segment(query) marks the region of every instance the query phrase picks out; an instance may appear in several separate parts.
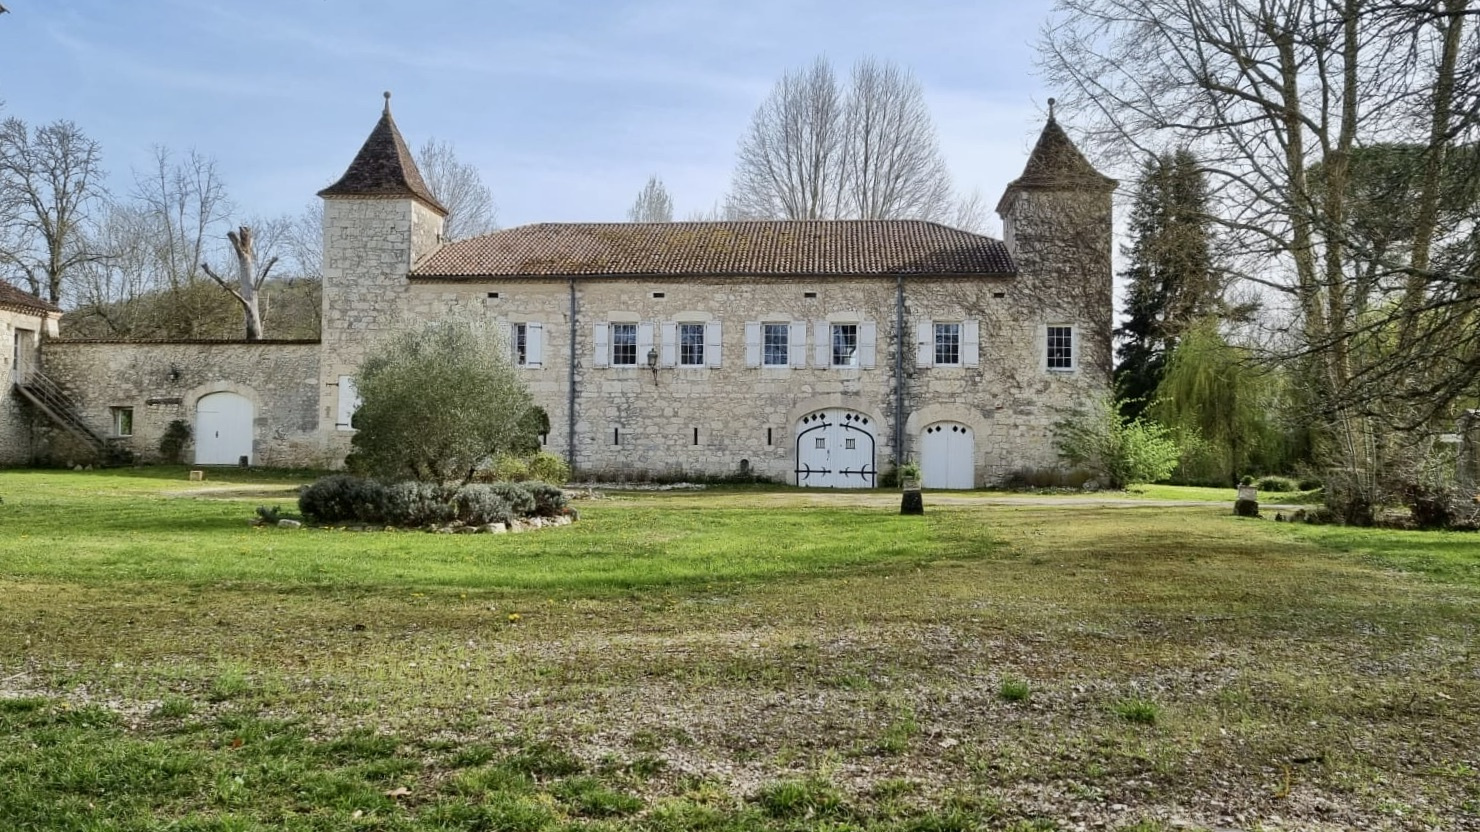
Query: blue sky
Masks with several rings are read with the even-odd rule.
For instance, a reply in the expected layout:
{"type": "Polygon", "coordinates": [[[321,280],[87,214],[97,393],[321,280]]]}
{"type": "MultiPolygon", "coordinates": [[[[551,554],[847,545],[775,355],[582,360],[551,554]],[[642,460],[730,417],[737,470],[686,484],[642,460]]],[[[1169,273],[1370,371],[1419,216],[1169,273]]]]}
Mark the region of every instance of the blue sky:
{"type": "Polygon", "coordinates": [[[0,15],[0,94],[5,114],[36,122],[70,118],[102,144],[113,190],[123,195],[157,143],[181,152],[192,147],[215,159],[242,218],[299,211],[346,166],[378,118],[383,90],[392,90],[395,119],[413,148],[430,137],[454,143],[461,160],[477,165],[499,204],[501,223],[620,219],[651,172],[663,177],[680,216],[712,206],[725,193],[736,145],[754,110],[783,71],[826,54],[842,72],[857,57],[871,55],[912,68],[923,84],[949,164],[961,190],[980,188],[991,203],[1021,169],[1051,94],[1033,73],[1034,43],[1050,2],[817,0],[575,2],[412,0],[100,1],[2,0],[12,13],[0,15]]]}

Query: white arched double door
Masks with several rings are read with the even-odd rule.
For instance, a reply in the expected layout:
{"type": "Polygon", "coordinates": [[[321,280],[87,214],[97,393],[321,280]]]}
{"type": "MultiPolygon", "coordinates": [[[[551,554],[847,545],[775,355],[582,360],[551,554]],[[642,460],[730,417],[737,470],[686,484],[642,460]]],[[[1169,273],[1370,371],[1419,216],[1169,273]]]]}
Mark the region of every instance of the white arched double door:
{"type": "Polygon", "coordinates": [[[970,489],[974,487],[974,436],[971,428],[959,422],[938,422],[924,428],[921,445],[921,469],[922,485],[927,488],[944,489],[970,489]]]}
{"type": "Polygon", "coordinates": [[[237,465],[244,456],[250,465],[252,458],[254,409],[252,402],[244,396],[230,392],[219,392],[200,397],[196,407],[195,432],[195,465],[237,465]]]}
{"type": "Polygon", "coordinates": [[[796,454],[796,482],[799,486],[841,488],[873,488],[876,483],[875,451],[876,441],[873,420],[861,413],[841,408],[832,408],[814,412],[801,418],[797,425],[796,454]]]}

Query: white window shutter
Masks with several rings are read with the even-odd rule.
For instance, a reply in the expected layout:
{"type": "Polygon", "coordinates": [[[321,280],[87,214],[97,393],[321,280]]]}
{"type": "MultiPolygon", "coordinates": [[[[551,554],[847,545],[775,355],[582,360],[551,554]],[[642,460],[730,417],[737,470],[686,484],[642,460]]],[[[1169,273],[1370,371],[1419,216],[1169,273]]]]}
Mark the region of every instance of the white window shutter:
{"type": "Polygon", "coordinates": [[[828,321],[816,321],[814,326],[815,336],[815,366],[824,368],[831,366],[831,327],[828,321]]]}
{"type": "Polygon", "coordinates": [[[352,416],[361,403],[352,376],[340,376],[338,384],[338,397],[337,406],[336,429],[345,431],[352,430],[352,416]]]}
{"type": "Polygon", "coordinates": [[[543,324],[539,322],[528,322],[526,326],[526,366],[538,368],[542,366],[544,341],[543,324]]]}
{"type": "MultiPolygon", "coordinates": [[[[661,324],[660,366],[667,367],[674,367],[677,363],[677,322],[666,321],[661,324]]],[[[641,357],[641,361],[645,362],[645,355],[641,357]]]]}
{"type": "Polygon", "coordinates": [[[758,322],[746,322],[744,326],[745,340],[745,365],[752,368],[761,366],[762,352],[762,325],[758,322]]]}
{"type": "Polygon", "coordinates": [[[639,323],[637,327],[637,366],[643,367],[647,366],[649,351],[654,348],[654,325],[650,323],[639,323]]]}
{"type": "Polygon", "coordinates": [[[863,368],[874,368],[876,360],[876,324],[870,320],[858,324],[858,331],[859,365],[863,368]]]}
{"type": "Polygon", "coordinates": [[[705,323],[704,336],[704,347],[707,367],[716,368],[722,367],[722,333],[720,321],[709,321],[705,323]]]}
{"type": "Polygon", "coordinates": [[[962,338],[961,351],[961,360],[963,365],[967,367],[975,367],[980,365],[980,331],[979,321],[974,319],[962,321],[961,334],[962,338]]]}
{"type": "Polygon", "coordinates": [[[919,320],[916,326],[916,340],[917,344],[916,367],[927,368],[933,366],[934,352],[934,331],[933,322],[929,320],[919,320]]]}
{"type": "Polygon", "coordinates": [[[609,365],[610,359],[609,326],[608,322],[599,322],[594,324],[594,346],[593,367],[605,367],[609,365]]]}
{"type": "Polygon", "coordinates": [[[795,368],[801,368],[806,366],[806,333],[807,327],[805,321],[794,321],[790,323],[788,337],[788,356],[789,364],[795,368]]]}

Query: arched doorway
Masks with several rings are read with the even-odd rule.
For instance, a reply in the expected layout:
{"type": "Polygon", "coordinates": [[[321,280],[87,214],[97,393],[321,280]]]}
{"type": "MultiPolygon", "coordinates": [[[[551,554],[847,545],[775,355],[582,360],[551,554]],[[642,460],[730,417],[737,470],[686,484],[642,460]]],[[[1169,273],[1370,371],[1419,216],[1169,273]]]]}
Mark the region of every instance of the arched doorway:
{"type": "Polygon", "coordinates": [[[970,489],[974,487],[974,436],[971,428],[961,423],[942,421],[927,426],[923,432],[921,446],[921,467],[922,485],[927,488],[946,489],[970,489]]]}
{"type": "Polygon", "coordinates": [[[217,392],[202,397],[197,401],[195,425],[195,465],[237,465],[243,457],[252,463],[254,408],[252,402],[244,396],[230,392],[217,392]]]}
{"type": "Polygon", "coordinates": [[[840,408],[831,408],[813,412],[801,418],[797,426],[796,455],[796,483],[801,486],[840,488],[870,488],[876,485],[875,449],[876,443],[874,421],[863,414],[840,408]]]}

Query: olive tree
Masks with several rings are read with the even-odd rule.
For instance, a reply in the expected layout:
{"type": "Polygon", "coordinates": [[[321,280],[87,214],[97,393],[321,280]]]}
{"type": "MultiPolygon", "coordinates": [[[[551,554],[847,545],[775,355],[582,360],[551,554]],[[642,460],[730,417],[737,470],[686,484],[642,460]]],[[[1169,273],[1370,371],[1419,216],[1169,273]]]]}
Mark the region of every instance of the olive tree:
{"type": "Polygon", "coordinates": [[[502,453],[524,453],[539,444],[529,417],[533,400],[513,369],[503,338],[473,323],[445,320],[393,336],[365,357],[353,379],[362,402],[354,417],[355,433],[349,467],[379,479],[412,479],[429,482],[465,483],[502,453]]]}

